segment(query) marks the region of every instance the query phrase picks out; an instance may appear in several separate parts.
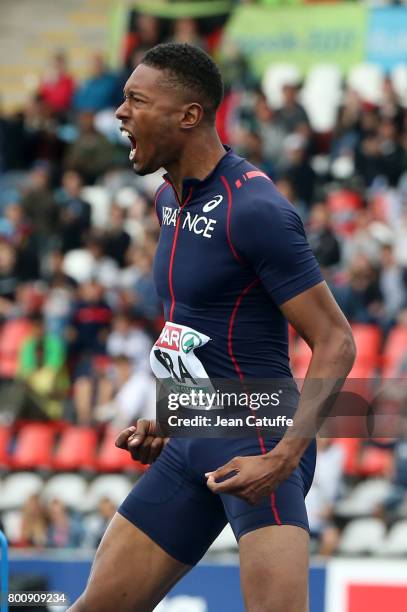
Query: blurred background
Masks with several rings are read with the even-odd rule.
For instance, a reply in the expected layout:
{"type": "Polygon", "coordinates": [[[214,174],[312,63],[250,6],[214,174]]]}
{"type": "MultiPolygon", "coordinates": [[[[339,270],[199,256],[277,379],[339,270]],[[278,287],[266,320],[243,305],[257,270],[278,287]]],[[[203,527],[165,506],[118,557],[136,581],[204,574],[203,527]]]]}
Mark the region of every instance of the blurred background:
{"type": "MultiPolygon", "coordinates": [[[[307,2],[300,0],[268,0],[248,2],[217,0],[135,2],[106,0],[2,0],[0,7],[0,363],[0,523],[11,544],[11,587],[16,590],[59,590],[75,598],[84,587],[95,550],[114,511],[144,469],[113,446],[116,432],[139,417],[154,417],[155,386],[149,371],[148,354],[164,320],[150,272],[159,230],[152,201],[161,175],[139,178],[130,171],[128,142],[121,137],[113,111],[121,103],[124,84],[146,50],[162,41],[186,41],[206,49],[220,65],[225,82],[225,98],[217,116],[221,139],[268,174],[301,214],[312,247],[337,300],[352,325],[359,354],[351,376],[378,384],[381,379],[406,379],[407,365],[407,7],[401,2],[307,2]]],[[[310,582],[311,612],[405,612],[407,608],[407,427],[401,424],[398,439],[321,438],[315,480],[307,501],[312,536],[310,582]]],[[[239,612],[244,609],[240,600],[237,548],[231,530],[225,529],[204,560],[157,609],[161,612],[239,612]]],[[[291,331],[290,350],[294,375],[304,377],[310,357],[308,346],[291,331]]]]}

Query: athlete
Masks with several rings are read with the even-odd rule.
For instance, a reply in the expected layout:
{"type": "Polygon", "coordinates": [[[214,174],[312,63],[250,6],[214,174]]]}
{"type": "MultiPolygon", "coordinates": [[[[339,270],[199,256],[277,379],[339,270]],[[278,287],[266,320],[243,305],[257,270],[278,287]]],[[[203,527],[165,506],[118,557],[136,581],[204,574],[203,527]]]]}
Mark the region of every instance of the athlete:
{"type": "Polygon", "coordinates": [[[219,70],[206,53],[190,45],[167,43],[148,51],[125,85],[124,100],[116,114],[131,143],[130,159],[136,174],[145,175],[163,167],[167,172],[156,196],[156,209],[161,228],[154,266],[155,283],[164,305],[166,325],[152,352],[150,361],[157,377],[169,370],[179,380],[184,376],[244,380],[282,378],[293,388],[289,364],[287,322],[291,323],[312,349],[312,358],[299,400],[295,393],[294,422],[280,439],[260,435],[225,439],[159,437],[155,421],[141,421],[123,431],[115,444],[130,451],[133,457],[152,464],[119,508],[99,547],[85,592],[69,610],[73,612],[145,612],[152,611],[177,581],[197,563],[226,524],[230,523],[239,545],[242,592],[248,612],[307,612],[308,526],[304,500],[312,481],[315,461],[315,443],[310,431],[336,381],[344,379],[353,365],[355,350],[350,328],[327,287],[305,237],[303,226],[293,206],[285,200],[265,174],[221,144],[215,126],[216,111],[222,99],[223,87],[219,70]],[[326,391],[306,395],[314,378],[328,381],[326,391]]]}

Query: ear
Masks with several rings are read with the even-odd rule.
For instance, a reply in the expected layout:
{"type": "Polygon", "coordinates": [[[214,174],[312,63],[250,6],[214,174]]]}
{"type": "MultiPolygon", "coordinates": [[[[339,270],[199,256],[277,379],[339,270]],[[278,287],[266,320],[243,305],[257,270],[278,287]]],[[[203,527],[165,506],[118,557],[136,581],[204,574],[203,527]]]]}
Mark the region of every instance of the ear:
{"type": "Polygon", "coordinates": [[[202,120],[204,113],[204,111],[201,105],[197,103],[191,103],[184,106],[183,111],[183,115],[181,119],[180,127],[183,129],[190,129],[198,126],[202,120]]]}

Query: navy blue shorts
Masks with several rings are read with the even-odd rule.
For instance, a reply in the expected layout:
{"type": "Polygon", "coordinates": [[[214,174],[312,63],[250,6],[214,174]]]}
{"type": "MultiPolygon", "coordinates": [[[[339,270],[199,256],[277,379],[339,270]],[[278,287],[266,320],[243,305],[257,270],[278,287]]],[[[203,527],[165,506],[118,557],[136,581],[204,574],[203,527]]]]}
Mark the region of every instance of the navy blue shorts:
{"type": "MultiPolygon", "coordinates": [[[[254,507],[236,496],[212,493],[206,485],[205,472],[212,471],[223,465],[236,456],[260,455],[261,451],[258,440],[254,437],[227,439],[190,439],[172,438],[166,446],[157,460],[141,478],[117,511],[144,532],[172,557],[185,564],[196,565],[225,526],[229,522],[237,540],[246,533],[264,526],[286,524],[299,526],[309,531],[304,499],[312,483],[316,456],[316,444],[312,442],[302,457],[299,467],[277,488],[272,496],[266,497],[254,507]]],[[[277,441],[265,439],[265,445],[268,451],[274,447],[277,441]]]]}

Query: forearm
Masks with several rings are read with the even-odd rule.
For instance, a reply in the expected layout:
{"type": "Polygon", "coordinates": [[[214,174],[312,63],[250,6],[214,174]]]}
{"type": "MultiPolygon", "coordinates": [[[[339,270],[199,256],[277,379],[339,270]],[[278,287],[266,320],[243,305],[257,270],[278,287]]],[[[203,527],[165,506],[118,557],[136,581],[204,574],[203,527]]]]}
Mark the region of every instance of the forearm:
{"type": "Polygon", "coordinates": [[[314,437],[318,427],[329,410],[331,397],[340,390],[353,365],[355,357],[355,348],[351,332],[347,330],[333,331],[327,338],[322,338],[314,344],[312,351],[312,358],[303,385],[297,410],[293,419],[293,425],[288,428],[280,443],[291,454],[300,457],[314,437]]]}

